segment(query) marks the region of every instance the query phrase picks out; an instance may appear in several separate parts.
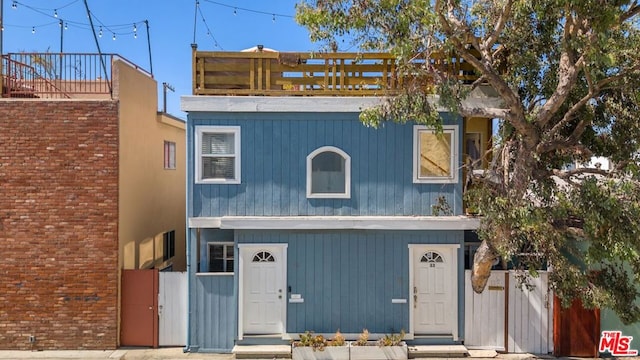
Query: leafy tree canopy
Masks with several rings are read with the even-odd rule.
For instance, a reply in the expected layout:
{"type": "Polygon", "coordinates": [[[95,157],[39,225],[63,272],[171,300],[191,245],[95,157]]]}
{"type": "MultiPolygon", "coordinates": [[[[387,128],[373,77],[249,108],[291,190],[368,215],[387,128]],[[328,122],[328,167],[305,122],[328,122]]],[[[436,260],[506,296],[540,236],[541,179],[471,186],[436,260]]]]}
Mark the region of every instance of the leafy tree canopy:
{"type": "MultiPolygon", "coordinates": [[[[467,192],[468,200],[483,213],[479,234],[482,244],[474,259],[473,280],[474,290],[480,292],[484,289],[493,261],[499,257],[506,260],[516,259],[523,268],[539,269],[542,264],[552,267],[550,286],[566,305],[578,297],[588,306],[613,308],[625,323],[640,320],[640,308],[636,303],[640,287],[640,185],[639,181],[640,101],[640,6],[637,0],[474,0],[303,0],[297,7],[297,21],[309,29],[313,41],[325,42],[331,50],[356,46],[362,51],[383,51],[395,54],[399,68],[414,73],[422,72],[435,82],[441,104],[463,116],[479,116],[501,120],[489,168],[481,175],[472,173],[473,189],[467,192]],[[469,94],[457,79],[427,62],[416,64],[415,59],[452,52],[472,65],[480,79],[472,85],[489,84],[497,93],[503,104],[500,108],[472,108],[461,101],[469,94]],[[584,163],[594,156],[606,157],[614,163],[611,168],[570,168],[569,164],[584,163]]],[[[365,110],[360,117],[368,125],[377,126],[384,120],[403,121],[409,119],[435,126],[440,123],[428,86],[407,82],[404,91],[377,108],[365,110]]]]}

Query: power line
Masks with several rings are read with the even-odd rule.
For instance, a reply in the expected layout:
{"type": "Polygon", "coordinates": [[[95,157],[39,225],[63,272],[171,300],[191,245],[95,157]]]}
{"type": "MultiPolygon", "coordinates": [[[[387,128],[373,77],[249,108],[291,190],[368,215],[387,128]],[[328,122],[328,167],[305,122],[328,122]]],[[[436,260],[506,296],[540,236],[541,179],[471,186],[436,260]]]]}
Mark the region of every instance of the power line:
{"type": "Polygon", "coordinates": [[[235,9],[234,10],[234,14],[237,14],[237,10],[240,10],[252,13],[267,15],[274,17],[294,18],[294,16],[286,14],[282,14],[257,10],[230,5],[211,0],[202,0],[219,6],[235,9]]]}

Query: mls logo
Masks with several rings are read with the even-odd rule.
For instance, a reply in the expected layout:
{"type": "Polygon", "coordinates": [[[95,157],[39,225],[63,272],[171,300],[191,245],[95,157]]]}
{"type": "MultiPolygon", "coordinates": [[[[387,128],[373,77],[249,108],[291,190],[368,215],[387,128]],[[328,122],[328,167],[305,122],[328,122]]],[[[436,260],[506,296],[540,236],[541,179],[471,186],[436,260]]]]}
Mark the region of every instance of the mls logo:
{"type": "Polygon", "coordinates": [[[599,352],[609,351],[613,356],[636,356],[639,352],[636,350],[630,349],[631,342],[633,338],[632,336],[623,336],[621,331],[603,331],[600,338],[599,347],[599,352]]]}

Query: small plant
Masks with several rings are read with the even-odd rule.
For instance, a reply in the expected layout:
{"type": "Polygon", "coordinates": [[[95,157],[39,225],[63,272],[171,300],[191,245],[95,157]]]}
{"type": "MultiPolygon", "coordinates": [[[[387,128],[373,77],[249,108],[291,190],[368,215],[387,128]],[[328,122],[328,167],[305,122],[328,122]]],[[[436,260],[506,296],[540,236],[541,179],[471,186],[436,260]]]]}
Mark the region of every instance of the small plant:
{"type": "Polygon", "coordinates": [[[399,346],[401,343],[405,335],[405,330],[400,330],[402,331],[398,334],[387,334],[385,335],[377,341],[377,345],[380,346],[399,346]]]}
{"type": "Polygon", "coordinates": [[[338,329],[335,334],[332,340],[330,343],[331,346],[344,346],[345,344],[345,339],[344,337],[338,329]]]}
{"type": "Polygon", "coordinates": [[[368,342],[369,336],[369,332],[367,329],[363,329],[363,330],[358,337],[358,340],[356,340],[355,345],[360,346],[366,346],[368,342]]]}
{"type": "Polygon", "coordinates": [[[328,344],[328,340],[321,335],[316,335],[311,331],[307,331],[303,334],[300,334],[300,340],[294,343],[294,346],[307,347],[312,347],[313,351],[324,351],[324,349],[328,344]]]}

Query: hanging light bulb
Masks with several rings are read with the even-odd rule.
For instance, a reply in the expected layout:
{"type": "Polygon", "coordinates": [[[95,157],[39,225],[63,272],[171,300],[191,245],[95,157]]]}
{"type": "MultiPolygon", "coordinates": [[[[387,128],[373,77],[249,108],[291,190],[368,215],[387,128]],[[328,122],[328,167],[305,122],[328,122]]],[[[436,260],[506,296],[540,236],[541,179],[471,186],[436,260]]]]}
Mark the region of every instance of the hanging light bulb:
{"type": "Polygon", "coordinates": [[[57,9],[54,9],[54,17],[57,18],[58,16],[57,9]]]}
{"type": "Polygon", "coordinates": [[[112,38],[112,40],[116,41],[114,40],[116,40],[116,36],[114,32],[112,38]]]}
{"type": "Polygon", "coordinates": [[[276,19],[275,14],[273,14],[272,21],[273,22],[275,23],[276,19]]]}
{"type": "Polygon", "coordinates": [[[133,25],[133,29],[134,33],[137,32],[137,27],[135,23],[133,25]]]}
{"type": "Polygon", "coordinates": [[[233,14],[234,16],[237,15],[237,8],[234,8],[233,14]]]}
{"type": "Polygon", "coordinates": [[[35,28],[33,25],[32,30],[32,34],[35,34],[35,28]]]}
{"type": "Polygon", "coordinates": [[[67,30],[68,28],[68,23],[65,22],[64,26],[64,30],[67,30]]]}
{"type": "Polygon", "coordinates": [[[12,2],[12,6],[11,4],[12,9],[17,9],[17,3],[15,0],[12,2]]]}
{"type": "Polygon", "coordinates": [[[134,32],[134,39],[137,39],[137,32],[134,32]]]}
{"type": "Polygon", "coordinates": [[[100,38],[101,38],[103,34],[102,27],[102,25],[99,30],[99,34],[98,34],[100,38]]]}

